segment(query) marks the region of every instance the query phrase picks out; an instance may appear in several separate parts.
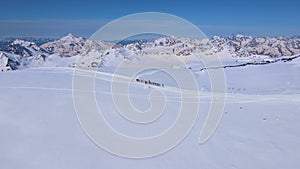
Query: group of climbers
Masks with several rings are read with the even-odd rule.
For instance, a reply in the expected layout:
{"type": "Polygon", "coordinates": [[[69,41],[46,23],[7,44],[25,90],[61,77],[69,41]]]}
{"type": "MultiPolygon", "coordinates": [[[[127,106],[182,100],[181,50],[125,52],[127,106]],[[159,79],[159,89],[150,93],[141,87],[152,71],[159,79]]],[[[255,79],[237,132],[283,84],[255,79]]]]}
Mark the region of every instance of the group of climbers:
{"type": "Polygon", "coordinates": [[[147,85],[147,84],[160,87],[164,87],[164,84],[156,83],[158,82],[153,82],[149,80],[136,79],[136,82],[142,83],[147,85]]]}

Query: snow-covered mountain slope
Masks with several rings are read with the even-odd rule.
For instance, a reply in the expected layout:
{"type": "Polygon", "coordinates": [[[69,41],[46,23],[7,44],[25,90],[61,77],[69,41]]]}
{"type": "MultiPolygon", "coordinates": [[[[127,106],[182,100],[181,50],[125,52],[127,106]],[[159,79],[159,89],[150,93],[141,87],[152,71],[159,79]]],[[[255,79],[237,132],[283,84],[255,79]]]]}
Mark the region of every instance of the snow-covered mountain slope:
{"type": "Polygon", "coordinates": [[[3,49],[5,52],[21,56],[21,57],[25,57],[40,56],[45,57],[49,54],[48,53],[38,46],[33,42],[26,41],[17,39],[10,44],[3,49]]]}
{"type": "Polygon", "coordinates": [[[19,65],[20,67],[21,61],[21,57],[18,55],[13,54],[4,52],[0,52],[1,58],[2,58],[1,61],[2,63],[1,64],[3,65],[1,71],[14,70],[18,69],[19,65]]]}
{"type": "Polygon", "coordinates": [[[37,66],[44,62],[46,57],[49,55],[47,52],[38,46],[33,42],[30,42],[22,40],[17,39],[12,42],[12,43],[2,49],[5,51],[0,51],[0,53],[2,56],[7,58],[7,61],[5,66],[7,67],[6,70],[13,70],[35,66],[37,66]]]}
{"type": "MultiPolygon", "coordinates": [[[[167,168],[173,169],[186,168],[210,168],[220,169],[234,168],[251,169],[255,168],[266,169],[299,168],[300,164],[298,158],[300,154],[300,132],[299,127],[300,99],[300,57],[288,62],[277,62],[272,64],[241,67],[224,69],[227,82],[226,100],[223,118],[218,128],[212,137],[204,144],[198,144],[199,134],[204,123],[210,105],[211,93],[208,75],[206,70],[193,72],[201,89],[199,115],[192,130],[180,144],[167,153],[151,158],[138,160],[118,157],[103,150],[93,143],[84,132],[79,123],[73,106],[72,89],[72,81],[73,69],[67,68],[36,68],[3,73],[0,74],[0,92],[3,99],[0,103],[0,139],[0,167],[5,168],[42,169],[63,168],[81,169],[92,168],[130,168],[134,169],[167,168]]],[[[147,137],[155,135],[168,128],[176,119],[180,100],[172,90],[166,90],[170,86],[176,86],[158,73],[144,73],[143,77],[157,79],[166,84],[166,88],[153,88],[133,81],[130,86],[130,93],[133,105],[142,110],[146,109],[149,105],[148,94],[155,89],[165,93],[167,102],[163,116],[152,124],[143,125],[129,122],[120,115],[114,106],[110,91],[113,74],[97,72],[95,83],[95,98],[103,111],[103,115],[113,128],[122,133],[134,137],[147,137]]],[[[190,65],[200,64],[197,62],[190,65]]]]}
{"type": "Polygon", "coordinates": [[[1,72],[9,70],[10,68],[7,66],[8,62],[8,58],[5,54],[1,52],[0,55],[0,71],[3,71],[1,72]]]}

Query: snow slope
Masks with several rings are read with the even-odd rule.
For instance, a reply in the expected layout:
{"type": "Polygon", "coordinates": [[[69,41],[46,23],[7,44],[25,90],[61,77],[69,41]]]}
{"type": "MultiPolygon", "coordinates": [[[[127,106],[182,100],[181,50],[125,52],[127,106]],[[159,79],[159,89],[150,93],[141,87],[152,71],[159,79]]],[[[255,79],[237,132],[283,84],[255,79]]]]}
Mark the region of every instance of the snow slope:
{"type": "MultiPolygon", "coordinates": [[[[299,157],[300,153],[300,76],[300,57],[290,62],[278,62],[271,64],[228,68],[224,69],[227,81],[226,104],[222,121],[212,138],[204,144],[199,144],[198,140],[201,129],[207,114],[211,97],[209,80],[205,70],[194,72],[201,89],[200,106],[199,115],[191,132],[177,147],[162,155],[151,158],[138,160],[123,158],[113,155],[101,149],[92,142],[83,131],[79,123],[73,106],[72,91],[72,75],[74,70],[70,68],[36,68],[0,73],[0,91],[1,95],[0,108],[0,168],[11,169],[15,168],[32,169],[61,169],[70,168],[75,169],[98,168],[130,168],[134,169],[161,168],[172,168],[237,169],[251,169],[255,168],[266,169],[280,169],[284,168],[295,169],[300,167],[299,157]]],[[[167,100],[166,111],[158,121],[148,126],[129,123],[117,113],[112,103],[111,96],[109,90],[111,84],[112,74],[99,72],[96,77],[96,98],[105,111],[104,116],[115,129],[123,133],[137,137],[147,137],[161,132],[175,120],[178,107],[178,94],[172,90],[167,90],[169,86],[176,87],[172,79],[162,78],[164,75],[159,72],[151,71],[141,73],[141,77],[155,79],[167,84],[166,88],[156,88],[154,89],[164,91],[167,96],[172,96],[170,100],[167,100]]],[[[136,107],[145,111],[150,105],[145,98],[154,88],[137,83],[133,82],[130,88],[130,95],[136,107]]],[[[190,63],[194,65],[199,63],[190,63]]]]}

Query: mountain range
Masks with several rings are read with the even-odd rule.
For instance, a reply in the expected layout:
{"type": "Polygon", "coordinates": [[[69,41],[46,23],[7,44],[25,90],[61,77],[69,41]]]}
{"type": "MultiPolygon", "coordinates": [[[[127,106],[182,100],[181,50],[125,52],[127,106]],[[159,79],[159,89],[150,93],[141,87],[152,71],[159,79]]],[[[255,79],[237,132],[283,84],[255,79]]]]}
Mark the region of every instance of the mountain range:
{"type": "Polygon", "coordinates": [[[14,70],[42,66],[66,66],[71,67],[78,66],[95,67],[108,66],[116,61],[120,61],[125,59],[130,60],[137,58],[142,55],[166,55],[182,57],[186,57],[198,55],[218,55],[221,57],[230,57],[237,60],[241,58],[267,58],[272,59],[287,56],[292,56],[300,54],[300,37],[254,37],[242,35],[234,35],[225,37],[221,36],[215,36],[211,38],[197,39],[192,39],[180,37],[162,37],[146,40],[138,40],[123,44],[91,40],[69,34],[59,39],[36,39],[32,38],[22,39],[8,39],[0,40],[0,71],[14,70]],[[79,64],[78,61],[80,55],[84,58],[79,64]]]}

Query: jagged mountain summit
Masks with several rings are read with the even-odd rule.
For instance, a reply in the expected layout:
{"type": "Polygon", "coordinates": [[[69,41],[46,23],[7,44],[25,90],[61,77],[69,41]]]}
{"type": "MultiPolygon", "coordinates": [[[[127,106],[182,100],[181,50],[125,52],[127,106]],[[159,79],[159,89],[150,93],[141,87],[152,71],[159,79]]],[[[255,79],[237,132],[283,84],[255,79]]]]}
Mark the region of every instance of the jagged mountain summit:
{"type": "Polygon", "coordinates": [[[198,55],[218,55],[221,57],[230,57],[235,59],[242,58],[275,58],[285,56],[291,56],[300,54],[300,37],[254,37],[242,35],[228,36],[227,37],[217,36],[205,39],[192,39],[181,37],[162,37],[146,41],[136,41],[126,44],[114,44],[109,42],[97,41],[87,39],[70,34],[57,40],[52,41],[39,45],[33,42],[17,39],[7,45],[1,47],[0,55],[1,67],[1,71],[21,69],[36,66],[72,66],[81,65],[87,67],[109,66],[110,64],[115,65],[119,62],[125,59],[129,60],[133,60],[137,59],[141,56],[149,55],[154,56],[180,56],[188,57],[198,55]],[[77,58],[82,55],[80,63],[78,63],[77,58]]]}
{"type": "Polygon", "coordinates": [[[84,50],[84,46],[86,39],[85,39],[81,37],[78,38],[71,34],[67,34],[69,35],[62,37],[62,38],[55,41],[46,43],[40,46],[42,48],[50,54],[54,54],[54,53],[64,56],[70,57],[75,55],[78,54],[84,50]]]}
{"type": "Polygon", "coordinates": [[[67,34],[69,35],[65,36],[58,40],[51,42],[46,43],[42,45],[41,44],[41,48],[48,52],[50,54],[57,54],[61,56],[68,57],[70,57],[87,52],[91,50],[96,50],[101,51],[101,50],[110,48],[113,45],[110,43],[89,40],[81,37],[77,37],[71,34],[67,34]]]}

